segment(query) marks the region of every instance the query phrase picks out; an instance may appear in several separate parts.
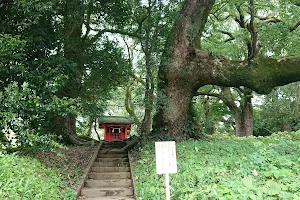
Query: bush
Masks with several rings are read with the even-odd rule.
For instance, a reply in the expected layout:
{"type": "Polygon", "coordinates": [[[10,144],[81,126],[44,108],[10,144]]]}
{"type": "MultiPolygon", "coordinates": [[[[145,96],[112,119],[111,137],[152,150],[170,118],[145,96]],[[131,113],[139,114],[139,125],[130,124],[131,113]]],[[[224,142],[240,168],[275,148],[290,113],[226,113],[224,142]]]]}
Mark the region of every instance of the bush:
{"type": "Polygon", "coordinates": [[[73,112],[74,108],[72,106],[74,103],[72,99],[61,99],[53,95],[51,99],[45,100],[38,96],[34,90],[30,89],[29,85],[25,82],[19,87],[17,83],[15,83],[8,85],[4,92],[0,92],[0,113],[0,128],[5,135],[14,135],[14,141],[10,141],[11,145],[25,147],[40,146],[47,147],[51,146],[53,139],[54,139],[50,132],[48,132],[46,128],[48,114],[52,115],[56,113],[60,115],[64,115],[67,113],[73,112]]]}

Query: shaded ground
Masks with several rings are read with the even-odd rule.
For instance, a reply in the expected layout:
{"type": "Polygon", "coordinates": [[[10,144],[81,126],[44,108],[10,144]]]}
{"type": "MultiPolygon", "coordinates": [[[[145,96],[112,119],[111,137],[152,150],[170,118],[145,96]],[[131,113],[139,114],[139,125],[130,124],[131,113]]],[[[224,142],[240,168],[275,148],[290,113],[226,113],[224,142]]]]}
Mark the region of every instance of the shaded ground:
{"type": "Polygon", "coordinates": [[[73,146],[66,149],[58,149],[54,152],[36,152],[34,156],[36,158],[42,162],[48,167],[53,168],[58,168],[62,179],[65,184],[60,187],[63,189],[69,187],[75,190],[78,188],[80,181],[92,155],[96,146],[92,147],[80,146],[73,146]]]}

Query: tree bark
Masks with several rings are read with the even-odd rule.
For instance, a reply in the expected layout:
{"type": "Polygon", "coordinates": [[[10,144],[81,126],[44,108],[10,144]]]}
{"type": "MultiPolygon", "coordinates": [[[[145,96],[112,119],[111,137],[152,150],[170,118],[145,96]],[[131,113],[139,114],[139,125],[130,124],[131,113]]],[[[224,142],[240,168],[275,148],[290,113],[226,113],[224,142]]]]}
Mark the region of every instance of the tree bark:
{"type": "MultiPolygon", "coordinates": [[[[84,18],[84,9],[81,0],[73,0],[71,1],[65,2],[64,19],[63,18],[64,26],[64,57],[71,62],[70,66],[66,66],[66,73],[68,77],[64,84],[61,88],[59,92],[60,97],[63,98],[64,97],[77,99],[82,85],[81,83],[84,70],[83,51],[84,53],[83,43],[81,38],[82,32],[82,26],[84,18]]],[[[60,116],[56,118],[56,123],[55,132],[59,135],[63,135],[68,142],[75,143],[76,135],[76,114],[68,114],[65,116],[60,116]],[[72,138],[68,137],[73,134],[72,138]]],[[[78,144],[83,142],[82,141],[78,141],[78,144]]]]}
{"type": "Polygon", "coordinates": [[[252,96],[252,92],[250,89],[244,88],[243,93],[239,95],[242,99],[240,100],[240,104],[239,106],[236,104],[232,94],[230,88],[225,87],[227,88],[222,87],[222,94],[219,95],[219,97],[229,108],[234,117],[235,121],[235,135],[239,137],[248,136],[252,136],[253,134],[253,115],[252,96]]]}
{"type": "Polygon", "coordinates": [[[126,88],[125,103],[125,108],[126,110],[129,114],[134,120],[136,125],[137,125],[138,129],[140,129],[141,125],[141,124],[137,115],[136,114],[134,109],[131,104],[132,104],[131,89],[131,87],[133,83],[133,82],[134,81],[130,82],[126,88]]]}
{"type": "Polygon", "coordinates": [[[197,40],[202,33],[209,14],[215,1],[213,0],[186,0],[178,20],[175,24],[172,35],[168,39],[161,63],[158,76],[158,94],[157,113],[154,119],[154,129],[157,134],[167,134],[171,136],[179,136],[184,128],[184,124],[188,119],[188,109],[192,96],[201,86],[208,85],[216,85],[230,87],[235,87],[244,86],[257,92],[263,94],[269,93],[274,87],[283,85],[300,80],[300,57],[291,57],[280,59],[275,59],[259,57],[254,58],[250,63],[247,61],[235,61],[229,60],[222,56],[213,56],[208,51],[196,49],[197,44],[200,44],[197,40]]]}
{"type": "Polygon", "coordinates": [[[253,110],[252,105],[251,103],[247,103],[247,105],[241,109],[241,108],[234,110],[233,112],[235,119],[235,135],[239,137],[250,136],[254,135],[253,134],[253,110]]]}
{"type": "Polygon", "coordinates": [[[211,135],[212,134],[215,132],[215,123],[211,121],[212,114],[211,113],[209,102],[209,97],[205,98],[202,104],[204,109],[204,117],[205,115],[204,123],[205,131],[206,133],[211,135]]]}
{"type": "Polygon", "coordinates": [[[140,132],[144,135],[148,135],[151,131],[152,123],[152,114],[154,106],[154,91],[155,89],[153,63],[151,58],[155,55],[154,49],[158,39],[158,25],[160,21],[160,17],[156,18],[158,19],[153,18],[153,2],[150,0],[148,0],[147,15],[145,31],[145,43],[141,42],[142,49],[145,55],[145,60],[146,76],[145,87],[144,104],[145,108],[144,117],[141,124],[141,128],[140,132]]]}
{"type": "Polygon", "coordinates": [[[91,117],[89,119],[88,125],[88,129],[86,135],[90,137],[92,136],[92,131],[94,119],[91,117]]]}
{"type": "Polygon", "coordinates": [[[197,89],[197,83],[193,81],[196,78],[193,73],[195,71],[187,65],[188,58],[190,54],[194,54],[194,45],[199,44],[196,40],[202,31],[207,20],[207,17],[211,9],[214,2],[213,0],[203,1],[189,0],[184,3],[180,18],[175,25],[173,29],[173,34],[168,38],[165,50],[163,54],[161,63],[158,74],[158,93],[157,112],[154,118],[154,125],[153,130],[157,135],[166,134],[172,137],[178,138],[182,136],[182,132],[189,117],[189,106],[194,93],[197,89]]]}
{"type": "Polygon", "coordinates": [[[154,81],[153,74],[151,69],[150,56],[150,52],[147,51],[146,56],[145,54],[146,60],[146,85],[145,91],[144,102],[145,110],[144,117],[141,124],[141,134],[147,135],[150,133],[152,125],[152,116],[151,116],[153,108],[154,98],[154,81]]]}

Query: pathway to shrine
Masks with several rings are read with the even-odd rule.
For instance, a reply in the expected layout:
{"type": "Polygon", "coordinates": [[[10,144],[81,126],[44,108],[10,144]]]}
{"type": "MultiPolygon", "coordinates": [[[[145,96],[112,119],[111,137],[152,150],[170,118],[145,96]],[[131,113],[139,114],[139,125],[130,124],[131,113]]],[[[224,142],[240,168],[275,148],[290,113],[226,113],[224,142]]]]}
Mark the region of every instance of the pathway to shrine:
{"type": "Polygon", "coordinates": [[[84,186],[81,190],[80,199],[93,200],[135,200],[134,195],[134,191],[132,175],[128,155],[128,151],[122,149],[126,144],[126,142],[115,141],[111,142],[103,142],[95,160],[90,169],[86,180],[84,186]]]}

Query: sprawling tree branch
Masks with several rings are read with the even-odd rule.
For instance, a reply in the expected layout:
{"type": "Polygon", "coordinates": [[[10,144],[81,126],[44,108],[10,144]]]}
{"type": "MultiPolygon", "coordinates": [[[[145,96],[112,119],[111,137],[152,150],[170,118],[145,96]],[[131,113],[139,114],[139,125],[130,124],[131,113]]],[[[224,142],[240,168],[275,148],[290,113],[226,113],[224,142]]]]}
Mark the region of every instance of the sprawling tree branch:
{"type": "Polygon", "coordinates": [[[209,84],[230,87],[235,87],[244,86],[253,90],[261,94],[268,94],[275,86],[282,86],[292,82],[300,81],[300,57],[288,57],[280,59],[265,58],[261,57],[254,58],[250,65],[247,61],[232,61],[220,56],[211,56],[207,51],[197,50],[195,54],[191,56],[185,70],[191,72],[188,79],[197,84],[193,84],[196,91],[199,87],[209,84]],[[195,69],[193,70],[186,70],[187,69],[195,69]]]}

